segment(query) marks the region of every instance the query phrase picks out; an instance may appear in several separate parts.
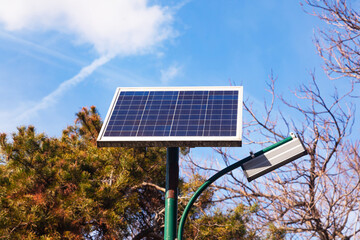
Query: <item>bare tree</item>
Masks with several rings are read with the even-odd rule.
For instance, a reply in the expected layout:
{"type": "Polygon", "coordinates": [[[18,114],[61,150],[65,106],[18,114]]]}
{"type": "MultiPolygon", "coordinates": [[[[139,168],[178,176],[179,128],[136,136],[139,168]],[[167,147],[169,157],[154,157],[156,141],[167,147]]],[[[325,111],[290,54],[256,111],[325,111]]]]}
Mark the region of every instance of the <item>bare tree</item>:
{"type": "MultiPolygon", "coordinates": [[[[356,8],[351,5],[351,1],[343,0],[305,0],[306,5],[311,7],[312,9],[305,8],[306,11],[316,16],[328,25],[328,28],[320,29],[315,43],[319,54],[323,59],[325,63],[325,69],[331,78],[337,78],[346,76],[354,78],[359,84],[360,80],[360,38],[360,16],[356,8]]],[[[356,4],[354,0],[352,3],[356,4]]]]}
{"type": "MultiPolygon", "coordinates": [[[[256,217],[252,220],[255,231],[263,231],[272,227],[286,232],[287,236],[296,239],[360,239],[359,213],[360,195],[359,185],[360,175],[359,142],[352,139],[351,133],[354,122],[354,107],[348,102],[353,90],[353,84],[347,92],[338,93],[336,89],[331,97],[327,97],[322,93],[314,76],[309,85],[303,85],[293,93],[297,102],[293,103],[282,97],[277,95],[275,89],[275,80],[271,78],[270,86],[271,100],[266,104],[263,112],[248,102],[244,104],[245,115],[244,128],[244,143],[248,143],[252,149],[259,149],[287,137],[292,128],[304,143],[309,154],[302,158],[252,182],[248,183],[240,171],[234,171],[223,181],[215,183],[219,202],[232,200],[237,204],[245,204],[251,207],[256,207],[256,217]],[[274,106],[279,106],[279,110],[275,110],[274,106]]],[[[219,148],[215,151],[221,155],[222,165],[228,165],[246,156],[237,156],[224,148],[219,148]]],[[[209,173],[217,169],[208,164],[199,163],[194,159],[187,158],[184,164],[209,173]]]]}

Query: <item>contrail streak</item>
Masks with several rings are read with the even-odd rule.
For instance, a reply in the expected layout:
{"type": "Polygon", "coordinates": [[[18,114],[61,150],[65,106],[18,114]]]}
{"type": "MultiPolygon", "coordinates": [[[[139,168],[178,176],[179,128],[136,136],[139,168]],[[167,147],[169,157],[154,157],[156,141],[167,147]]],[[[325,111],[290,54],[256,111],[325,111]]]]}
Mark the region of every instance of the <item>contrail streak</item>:
{"type": "Polygon", "coordinates": [[[104,55],[95,60],[89,65],[82,68],[78,74],[60,84],[58,88],[45,97],[38,103],[17,117],[17,120],[20,121],[28,118],[33,115],[39,111],[47,108],[57,103],[58,99],[68,90],[75,86],[81,82],[87,77],[93,73],[96,69],[110,61],[115,55],[104,55]]]}

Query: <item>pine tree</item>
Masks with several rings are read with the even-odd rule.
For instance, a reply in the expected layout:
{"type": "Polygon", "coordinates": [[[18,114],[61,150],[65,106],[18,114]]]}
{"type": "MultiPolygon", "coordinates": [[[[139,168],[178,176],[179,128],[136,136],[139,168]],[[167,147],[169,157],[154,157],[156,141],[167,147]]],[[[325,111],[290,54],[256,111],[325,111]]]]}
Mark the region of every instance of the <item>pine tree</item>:
{"type": "MultiPolygon", "coordinates": [[[[74,125],[67,127],[59,138],[49,137],[42,133],[38,134],[33,126],[19,127],[17,132],[12,135],[10,141],[5,133],[0,135],[0,156],[3,163],[0,167],[0,239],[163,239],[164,215],[164,199],[166,148],[96,148],[96,141],[102,122],[95,107],[84,108],[77,114],[74,125]]],[[[241,236],[245,234],[244,227],[247,222],[237,213],[207,213],[201,216],[200,212],[205,212],[213,206],[211,202],[213,192],[210,188],[198,203],[203,207],[199,209],[194,208],[192,220],[196,223],[189,223],[190,235],[195,232],[193,228],[203,224],[209,224],[213,221],[223,224],[224,228],[218,227],[214,230],[222,234],[229,233],[241,236]]],[[[199,185],[199,176],[194,175],[187,184],[180,178],[181,192],[185,195],[192,193],[195,186],[199,185]]],[[[227,239],[246,239],[244,238],[223,238],[227,239]]],[[[187,203],[180,200],[182,206],[187,203]]],[[[202,239],[207,239],[205,234],[202,239]]]]}

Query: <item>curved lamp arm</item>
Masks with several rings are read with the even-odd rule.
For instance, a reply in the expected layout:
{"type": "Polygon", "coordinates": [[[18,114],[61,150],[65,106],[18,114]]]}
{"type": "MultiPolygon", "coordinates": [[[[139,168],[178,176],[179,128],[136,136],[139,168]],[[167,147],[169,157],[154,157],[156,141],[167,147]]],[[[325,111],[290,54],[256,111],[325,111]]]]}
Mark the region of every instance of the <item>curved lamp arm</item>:
{"type": "Polygon", "coordinates": [[[215,181],[227,173],[241,166],[253,158],[265,153],[287,142],[291,141],[294,138],[290,136],[290,137],[286,138],[281,141],[270,146],[262,150],[235,163],[218,172],[207,180],[205,183],[201,185],[193,195],[186,206],[180,220],[178,231],[178,235],[177,240],[182,240],[183,231],[186,219],[190,210],[190,209],[201,194],[205,189],[215,181]]]}

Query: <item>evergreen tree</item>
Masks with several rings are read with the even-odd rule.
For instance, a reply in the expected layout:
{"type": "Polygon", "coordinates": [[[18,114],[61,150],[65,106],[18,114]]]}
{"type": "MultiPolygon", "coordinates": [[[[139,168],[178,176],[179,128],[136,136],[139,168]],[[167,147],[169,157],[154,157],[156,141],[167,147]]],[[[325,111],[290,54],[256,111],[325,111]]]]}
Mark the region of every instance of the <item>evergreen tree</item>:
{"type": "Polygon", "coordinates": [[[137,149],[115,148],[97,149],[96,144],[96,139],[101,126],[101,121],[94,107],[89,108],[84,108],[78,113],[74,126],[70,126],[64,130],[61,139],[50,138],[43,134],[36,134],[35,128],[31,126],[18,128],[18,132],[12,135],[12,141],[8,141],[5,134],[0,136],[2,154],[5,164],[0,167],[1,175],[0,237],[26,239],[44,238],[95,239],[99,238],[108,239],[123,239],[132,237],[146,229],[149,236],[153,234],[160,239],[161,229],[161,218],[155,220],[156,213],[163,208],[163,190],[160,186],[164,186],[165,176],[165,149],[137,149]]]}
{"type": "MultiPolygon", "coordinates": [[[[0,135],[1,162],[0,169],[0,239],[163,239],[164,215],[165,170],[166,148],[96,148],[96,141],[102,122],[95,107],[82,109],[76,116],[75,124],[66,128],[60,138],[49,137],[42,133],[38,134],[33,126],[21,127],[11,137],[10,141],[5,133],[0,135]]],[[[242,216],[243,212],[227,213],[217,212],[213,215],[208,212],[204,215],[198,213],[208,211],[213,205],[211,201],[213,191],[210,188],[198,202],[202,207],[198,209],[194,208],[192,219],[196,223],[189,223],[189,239],[193,238],[194,228],[202,224],[201,231],[205,232],[199,239],[206,239],[210,230],[204,230],[213,221],[222,225],[213,230],[218,234],[224,234],[235,237],[221,239],[241,239],[246,234],[245,227],[247,223],[242,216]]],[[[195,186],[199,185],[201,177],[194,175],[188,183],[181,181],[180,188],[184,196],[192,193],[195,186]]],[[[180,199],[182,206],[187,203],[180,199]]]]}

